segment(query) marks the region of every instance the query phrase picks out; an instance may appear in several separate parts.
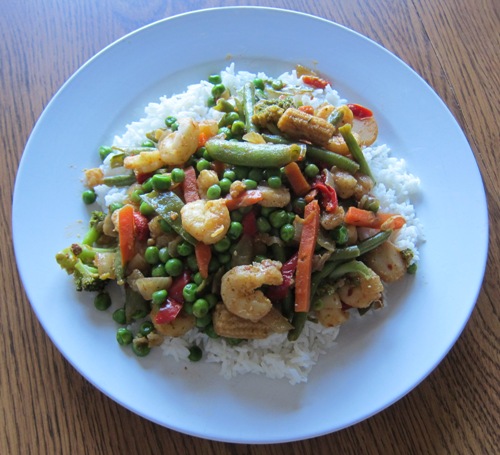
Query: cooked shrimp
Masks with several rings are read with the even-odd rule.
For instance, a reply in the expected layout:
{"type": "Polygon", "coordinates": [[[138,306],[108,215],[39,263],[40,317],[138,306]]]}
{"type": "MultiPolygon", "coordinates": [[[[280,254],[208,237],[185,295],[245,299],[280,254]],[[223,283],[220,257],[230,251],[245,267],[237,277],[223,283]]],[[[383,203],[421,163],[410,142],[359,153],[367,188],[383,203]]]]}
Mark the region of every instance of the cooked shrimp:
{"type": "Polygon", "coordinates": [[[206,199],[207,191],[212,185],[219,183],[219,179],[217,173],[212,170],[202,170],[199,175],[197,179],[198,191],[200,197],[206,199]]]}
{"type": "Polygon", "coordinates": [[[132,169],[137,172],[146,174],[154,171],[163,167],[165,163],[162,160],[159,150],[153,150],[149,151],[145,151],[138,153],[140,154],[125,157],[124,162],[124,167],[128,169],[132,169]]]}
{"type": "Polygon", "coordinates": [[[359,281],[348,282],[341,287],[338,291],[338,293],[342,302],[352,307],[359,308],[366,308],[373,302],[381,299],[383,290],[383,285],[379,276],[372,271],[371,272],[369,277],[359,276],[359,281]]]}
{"type": "Polygon", "coordinates": [[[265,207],[284,207],[290,203],[291,196],[290,195],[289,189],[283,186],[279,188],[271,188],[267,186],[258,186],[257,188],[261,193],[263,197],[259,204],[265,207]]]}
{"type": "Polygon", "coordinates": [[[158,144],[159,153],[164,164],[171,165],[180,165],[185,163],[194,154],[198,147],[200,130],[198,123],[190,118],[180,118],[178,121],[179,126],[177,131],[171,133],[164,137],[158,144]]]}
{"type": "Polygon", "coordinates": [[[226,234],[230,226],[231,221],[229,212],[224,199],[210,200],[200,200],[190,202],[184,205],[181,210],[182,225],[184,229],[196,239],[206,244],[214,244],[221,240],[226,234]]]}
{"type": "Polygon", "coordinates": [[[349,319],[349,313],[342,310],[342,303],[338,294],[336,293],[332,293],[321,298],[323,305],[320,309],[316,311],[317,316],[319,321],[323,326],[328,327],[332,327],[340,325],[345,322],[349,319]]]}
{"type": "Polygon", "coordinates": [[[333,212],[326,212],[321,213],[320,220],[321,225],[324,229],[328,230],[332,230],[343,223],[345,212],[342,206],[338,206],[333,212]]]}
{"type": "Polygon", "coordinates": [[[276,261],[264,260],[260,263],[254,263],[251,265],[245,265],[237,266],[228,271],[222,278],[221,287],[221,294],[223,302],[230,312],[242,318],[255,322],[259,320],[271,311],[272,305],[271,301],[258,288],[264,285],[278,285],[282,284],[283,278],[281,272],[281,263],[276,261]]]}

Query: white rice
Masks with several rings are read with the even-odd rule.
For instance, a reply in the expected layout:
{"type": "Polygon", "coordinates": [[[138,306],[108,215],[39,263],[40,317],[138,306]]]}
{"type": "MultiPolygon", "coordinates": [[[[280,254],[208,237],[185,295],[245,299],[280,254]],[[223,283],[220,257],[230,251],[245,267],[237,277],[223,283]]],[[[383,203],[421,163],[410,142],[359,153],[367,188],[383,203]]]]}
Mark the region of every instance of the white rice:
{"type": "MultiPolygon", "coordinates": [[[[296,342],[288,343],[285,335],[276,334],[266,339],[243,342],[236,346],[229,346],[223,339],[212,339],[194,329],[181,338],[166,339],[162,346],[164,354],[178,361],[186,361],[190,348],[194,343],[202,348],[205,361],[219,363],[221,376],[228,379],[237,375],[249,373],[261,374],[274,379],[286,379],[292,384],[306,382],[309,373],[321,354],[334,347],[339,328],[325,328],[313,322],[307,322],[302,334],[296,342]]],[[[423,238],[422,228],[410,199],[419,192],[420,180],[407,171],[405,160],[391,157],[389,147],[384,144],[365,148],[364,152],[377,183],[372,193],[381,201],[381,211],[402,214],[408,222],[393,240],[399,248],[411,248],[414,253],[414,261],[418,260],[418,246],[423,238]]],[[[113,146],[139,146],[144,140],[146,133],[163,126],[166,116],[189,117],[199,120],[206,118],[219,119],[222,114],[207,107],[207,101],[211,94],[212,83],[203,81],[198,84],[190,85],[184,93],[168,97],[163,97],[157,102],[148,104],[145,110],[145,117],[126,126],[126,133],[114,138],[113,146]]],[[[221,73],[223,84],[234,93],[247,82],[257,77],[268,79],[265,73],[236,72],[233,63],[221,73]]],[[[327,86],[326,90],[318,89],[312,91],[313,101],[309,94],[296,95],[296,100],[316,107],[325,101],[337,106],[346,103],[333,88],[327,86]]],[[[96,188],[99,203],[105,208],[114,202],[122,202],[126,195],[124,190],[102,185],[96,188]]],[[[301,82],[293,70],[277,77],[288,85],[300,86],[301,82]]],[[[103,165],[104,175],[123,174],[123,168],[111,169],[106,160],[103,165]]]]}

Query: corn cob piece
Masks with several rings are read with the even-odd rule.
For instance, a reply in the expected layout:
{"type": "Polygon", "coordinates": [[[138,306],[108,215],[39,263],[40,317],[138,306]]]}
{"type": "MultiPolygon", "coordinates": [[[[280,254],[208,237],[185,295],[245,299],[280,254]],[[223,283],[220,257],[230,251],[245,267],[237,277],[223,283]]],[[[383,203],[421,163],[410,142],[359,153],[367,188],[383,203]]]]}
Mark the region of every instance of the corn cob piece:
{"type": "Polygon", "coordinates": [[[260,322],[254,322],[239,317],[228,311],[224,304],[220,303],[215,308],[213,315],[213,326],[216,333],[220,336],[233,338],[250,339],[262,339],[266,338],[270,335],[271,331],[269,327],[260,322]]]}
{"type": "Polygon", "coordinates": [[[299,110],[294,108],[288,108],[280,118],[277,125],[282,132],[296,139],[302,139],[318,145],[325,145],[332,137],[335,131],[335,127],[326,120],[299,110]]]}

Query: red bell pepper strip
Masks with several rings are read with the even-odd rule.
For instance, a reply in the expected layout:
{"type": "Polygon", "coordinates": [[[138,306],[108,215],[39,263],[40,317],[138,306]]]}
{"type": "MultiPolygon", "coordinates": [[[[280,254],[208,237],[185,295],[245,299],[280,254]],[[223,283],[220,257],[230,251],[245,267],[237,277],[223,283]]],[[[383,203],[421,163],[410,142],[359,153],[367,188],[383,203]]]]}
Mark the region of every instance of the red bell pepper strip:
{"type": "Polygon", "coordinates": [[[177,302],[184,303],[183,290],[186,285],[191,281],[191,273],[186,270],[183,274],[178,277],[174,279],[172,284],[168,291],[168,295],[177,302]]]}
{"type": "Polygon", "coordinates": [[[352,112],[354,117],[361,119],[371,117],[373,116],[373,112],[369,109],[361,105],[357,104],[347,104],[347,105],[352,112]]]}
{"type": "Polygon", "coordinates": [[[335,211],[338,206],[338,201],[337,194],[334,188],[327,184],[319,181],[315,181],[311,187],[319,191],[322,197],[321,202],[323,207],[327,212],[331,212],[335,211]]]}
{"type": "Polygon", "coordinates": [[[174,299],[170,297],[167,297],[165,303],[161,306],[157,312],[154,317],[154,322],[157,324],[166,324],[172,322],[178,315],[182,308],[182,304],[178,302],[174,299]]]}
{"type": "Polygon", "coordinates": [[[122,261],[122,265],[124,265],[134,257],[135,253],[135,237],[134,214],[134,209],[132,205],[126,205],[118,211],[118,222],[119,244],[122,261]]]}
{"type": "Polygon", "coordinates": [[[200,199],[198,191],[197,179],[196,178],[196,173],[193,167],[190,166],[184,169],[185,177],[182,183],[182,187],[184,195],[184,199],[186,203],[192,202],[200,199]]]}
{"type": "Polygon", "coordinates": [[[142,241],[146,241],[149,237],[150,232],[149,230],[148,219],[143,215],[139,212],[135,211],[133,213],[134,220],[135,236],[137,240],[142,241]]]}
{"type": "Polygon", "coordinates": [[[244,234],[248,236],[253,237],[257,234],[257,227],[256,216],[254,210],[251,210],[251,211],[245,214],[242,219],[243,233],[244,234]]]}
{"type": "Polygon", "coordinates": [[[212,255],[211,247],[203,242],[198,242],[195,247],[195,252],[197,263],[199,270],[200,274],[203,279],[207,279],[209,271],[208,272],[209,265],[212,255]]]}
{"type": "Polygon", "coordinates": [[[312,267],[312,263],[314,252],[316,245],[319,228],[320,214],[320,208],[316,199],[305,206],[305,215],[298,254],[297,268],[295,278],[295,313],[308,312],[310,307],[311,279],[312,267]]]}
{"type": "Polygon", "coordinates": [[[288,290],[293,283],[293,279],[296,271],[298,260],[298,253],[295,253],[288,261],[283,264],[281,271],[283,277],[283,281],[281,285],[269,286],[265,293],[268,298],[273,302],[285,298],[287,294],[288,290]]]}
{"type": "Polygon", "coordinates": [[[302,80],[305,84],[313,87],[316,88],[324,89],[326,86],[330,84],[329,82],[324,79],[317,76],[308,75],[304,75],[303,77],[302,75],[302,80]]]}

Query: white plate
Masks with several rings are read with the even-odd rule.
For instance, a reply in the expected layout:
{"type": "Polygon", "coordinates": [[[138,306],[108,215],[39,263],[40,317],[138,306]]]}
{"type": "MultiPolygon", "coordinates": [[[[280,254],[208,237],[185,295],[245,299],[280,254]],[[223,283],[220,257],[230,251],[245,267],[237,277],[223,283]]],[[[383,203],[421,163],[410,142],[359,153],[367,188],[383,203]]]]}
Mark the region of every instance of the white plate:
{"type": "Polygon", "coordinates": [[[201,437],[231,442],[264,443],[303,439],[342,429],[377,413],[409,392],[432,371],[453,345],[467,321],[477,298],[485,267],[488,237],[487,210],[482,182],[474,157],[462,132],[445,105],[420,77],[388,51],[362,36],[329,21],[294,12],[261,8],[229,8],[199,11],[166,19],[141,29],[114,43],[89,61],[61,88],[42,114],[30,138],[20,164],[13,201],[13,233],[17,263],[26,291],[38,318],[57,347],[79,372],[108,396],[139,415],[170,428],[201,437]],[[82,169],[98,165],[97,148],[123,132],[125,124],[142,116],[144,105],[164,94],[172,94],[224,68],[230,60],[235,61],[238,70],[263,71],[275,76],[299,63],[317,68],[332,79],[342,96],[374,108],[380,125],[380,142],[389,143],[395,155],[407,159],[410,171],[421,178],[423,192],[415,207],[425,227],[427,243],[422,247],[418,275],[390,288],[389,307],[359,324],[351,323],[341,329],[337,348],[321,357],[307,384],[292,386],[287,382],[249,375],[228,381],[218,375],[217,367],[205,364],[179,364],[162,357],[159,349],[144,360],[128,354],[114,341],[116,328],[108,313],[96,312],[88,297],[74,293],[71,282],[54,261],[54,254],[73,241],[85,228],[88,212],[80,201],[82,169]],[[474,207],[474,215],[463,222],[465,208],[474,207]],[[335,53],[341,47],[343,58],[335,53]]]}

